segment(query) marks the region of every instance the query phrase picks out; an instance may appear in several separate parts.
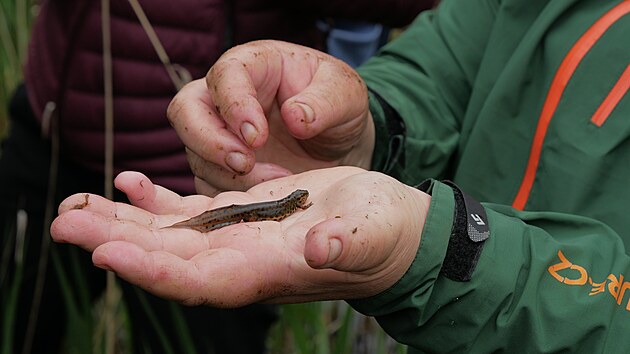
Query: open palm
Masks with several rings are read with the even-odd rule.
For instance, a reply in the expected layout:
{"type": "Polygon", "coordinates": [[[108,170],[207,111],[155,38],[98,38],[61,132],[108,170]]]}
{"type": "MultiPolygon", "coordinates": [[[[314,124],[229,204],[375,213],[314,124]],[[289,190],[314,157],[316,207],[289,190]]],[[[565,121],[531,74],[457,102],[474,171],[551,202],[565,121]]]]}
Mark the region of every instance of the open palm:
{"type": "Polygon", "coordinates": [[[245,192],[225,192],[214,198],[202,196],[181,197],[159,186],[154,186],[144,175],[129,172],[119,175],[116,180],[117,187],[126,193],[134,205],[115,203],[94,195],[78,194],[67,198],[59,208],[60,215],[53,223],[51,231],[55,241],[73,243],[93,252],[93,261],[97,266],[115,271],[119,276],[160,296],[177,300],[187,304],[205,304],[224,307],[233,307],[263,301],[284,303],[314,300],[359,298],[374,295],[388,288],[404,274],[416,253],[429,197],[382,174],[349,167],[341,167],[313,171],[263,183],[245,192]],[[207,233],[186,229],[164,227],[207,210],[221,206],[279,199],[296,189],[305,189],[310,192],[309,201],[314,204],[308,209],[299,211],[280,222],[268,221],[235,224],[207,233]]]}

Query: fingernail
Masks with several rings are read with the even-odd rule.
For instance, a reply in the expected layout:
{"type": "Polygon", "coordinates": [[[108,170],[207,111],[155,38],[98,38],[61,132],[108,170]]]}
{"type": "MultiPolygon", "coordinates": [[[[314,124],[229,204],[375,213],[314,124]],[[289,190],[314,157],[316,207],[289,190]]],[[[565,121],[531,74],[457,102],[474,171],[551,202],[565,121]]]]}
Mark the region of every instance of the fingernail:
{"type": "Polygon", "coordinates": [[[241,174],[245,174],[247,164],[247,160],[245,155],[239,152],[231,152],[226,155],[225,162],[227,166],[237,173],[241,174]]]}
{"type": "Polygon", "coordinates": [[[342,249],[342,245],[341,241],[337,238],[332,238],[330,239],[329,240],[329,251],[327,260],[327,264],[329,265],[336,261],[339,256],[340,256],[342,249]]]}
{"type": "Polygon", "coordinates": [[[108,257],[102,254],[100,254],[94,253],[92,257],[93,264],[97,267],[108,271],[113,271],[113,269],[107,264],[108,260],[108,257]]]}
{"type": "Polygon", "coordinates": [[[240,130],[242,136],[245,142],[251,147],[258,136],[258,132],[256,128],[250,123],[246,122],[241,125],[240,130]]]}
{"type": "Polygon", "coordinates": [[[112,268],[105,264],[101,264],[103,263],[99,264],[95,264],[95,266],[101,269],[108,271],[115,271],[112,268]]]}
{"type": "Polygon", "coordinates": [[[301,108],[304,114],[304,121],[307,123],[312,123],[314,120],[314,113],[311,107],[305,104],[296,102],[296,105],[301,108]]]}

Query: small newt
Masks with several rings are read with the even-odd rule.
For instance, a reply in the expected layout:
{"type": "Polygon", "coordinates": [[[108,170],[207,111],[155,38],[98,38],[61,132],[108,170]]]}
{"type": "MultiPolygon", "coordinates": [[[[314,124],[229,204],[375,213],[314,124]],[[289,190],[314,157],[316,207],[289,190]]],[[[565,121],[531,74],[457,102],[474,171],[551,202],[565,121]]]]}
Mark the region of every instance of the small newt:
{"type": "Polygon", "coordinates": [[[206,232],[241,222],[241,221],[248,222],[268,220],[279,221],[294,213],[298,209],[307,209],[313,203],[305,204],[309,195],[308,191],[298,189],[286,197],[278,200],[239,205],[232,205],[211,210],[204,212],[185,221],[179,222],[167,227],[181,227],[190,228],[202,232],[206,232]]]}

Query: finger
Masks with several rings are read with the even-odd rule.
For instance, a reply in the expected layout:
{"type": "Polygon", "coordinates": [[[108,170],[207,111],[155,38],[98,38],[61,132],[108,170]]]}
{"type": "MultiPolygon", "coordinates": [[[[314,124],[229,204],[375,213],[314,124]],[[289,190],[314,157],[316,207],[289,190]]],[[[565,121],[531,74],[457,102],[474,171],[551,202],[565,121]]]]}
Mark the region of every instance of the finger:
{"type": "Polygon", "coordinates": [[[223,190],[216,188],[213,186],[207,183],[203,180],[197,177],[196,176],[194,180],[195,188],[196,192],[199,194],[211,197],[214,197],[223,192],[223,190]]]}
{"type": "Polygon", "coordinates": [[[253,150],[242,141],[239,136],[229,129],[219,112],[220,108],[213,100],[203,80],[196,80],[185,86],[173,99],[168,107],[167,116],[185,145],[206,160],[232,169],[236,172],[242,174],[249,171],[255,160],[253,150]]]}
{"type": "Polygon", "coordinates": [[[245,266],[247,261],[241,253],[235,250],[227,249],[210,250],[189,260],[183,259],[167,252],[154,251],[149,252],[133,244],[122,242],[110,242],[96,249],[93,254],[93,261],[96,266],[116,272],[118,276],[132,283],[137,285],[158,296],[179,301],[187,305],[209,305],[217,307],[236,307],[246,305],[259,300],[263,295],[261,281],[265,281],[258,272],[251,268],[245,266]]]}
{"type": "Polygon", "coordinates": [[[266,41],[258,41],[235,47],[226,52],[212,67],[206,77],[207,86],[215,102],[218,111],[232,131],[241,138],[243,142],[254,149],[261,147],[268,137],[269,131],[265,114],[275,102],[275,98],[278,86],[282,78],[281,71],[283,61],[280,52],[266,41]]]}
{"type": "MultiPolygon", "coordinates": [[[[367,87],[356,71],[343,62],[320,52],[320,62],[310,83],[300,91],[283,101],[281,108],[281,113],[290,132],[298,139],[309,139],[331,128],[350,124],[344,128],[345,131],[353,131],[357,129],[354,125],[365,123],[355,118],[365,115],[368,110],[367,87]]],[[[299,62],[288,62],[286,70],[291,70],[290,65],[299,65],[299,62]]],[[[343,136],[336,136],[337,140],[343,136]]]]}
{"type": "Polygon", "coordinates": [[[80,193],[70,196],[60,203],[58,213],[61,215],[74,210],[85,210],[99,214],[107,218],[114,218],[123,217],[137,222],[144,225],[152,225],[155,221],[155,215],[147,211],[122,203],[117,203],[98,195],[86,193],[80,193]]]}
{"type": "Polygon", "coordinates": [[[395,244],[384,237],[373,237],[373,235],[382,235],[385,231],[379,225],[367,224],[366,217],[339,217],[325,220],[309,230],[306,237],[304,254],[306,262],[312,267],[317,269],[328,268],[350,272],[361,272],[373,270],[383,263],[387,257],[392,254],[395,244]]]}
{"type": "Polygon", "coordinates": [[[155,214],[162,214],[193,215],[200,211],[207,210],[212,200],[202,196],[192,196],[182,197],[176,193],[160,186],[154,184],[144,175],[138,172],[128,171],[119,174],[114,181],[116,188],[124,192],[129,200],[133,205],[155,214]]]}
{"type": "Polygon", "coordinates": [[[246,190],[257,184],[270,180],[288,176],[292,174],[290,171],[276,164],[268,163],[256,163],[251,171],[244,175],[237,174],[230,170],[218,165],[210,163],[198,155],[189,150],[188,158],[191,169],[196,177],[200,179],[196,181],[197,192],[210,196],[213,196],[223,190],[246,190]],[[199,189],[201,181],[205,185],[201,187],[204,192],[199,189]]]}
{"type": "Polygon", "coordinates": [[[126,241],[134,243],[148,251],[161,250],[167,251],[186,259],[190,258],[201,251],[211,248],[214,240],[194,230],[161,228],[155,224],[148,226],[130,220],[120,219],[112,219],[103,215],[85,210],[72,210],[57,217],[51,226],[51,235],[56,242],[75,244],[86,250],[91,251],[102,244],[113,241],[126,241]]]}

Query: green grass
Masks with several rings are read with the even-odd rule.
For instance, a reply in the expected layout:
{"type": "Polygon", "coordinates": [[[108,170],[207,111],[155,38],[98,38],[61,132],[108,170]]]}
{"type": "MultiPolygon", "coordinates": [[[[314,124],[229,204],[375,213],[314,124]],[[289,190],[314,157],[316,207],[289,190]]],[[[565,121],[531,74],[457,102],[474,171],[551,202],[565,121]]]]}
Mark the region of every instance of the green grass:
{"type": "Polygon", "coordinates": [[[22,73],[21,69],[26,55],[28,40],[34,11],[33,0],[0,0],[0,107],[0,139],[5,135],[8,127],[8,117],[7,104],[11,94],[16,86],[22,78],[22,73]]]}
{"type": "Polygon", "coordinates": [[[357,354],[361,353],[390,354],[405,354],[408,348],[396,342],[381,329],[373,318],[364,316],[356,312],[346,303],[342,301],[327,301],[322,302],[288,305],[280,306],[280,320],[272,330],[268,341],[270,353],[279,354],[357,354]]]}
{"type": "MultiPolygon", "coordinates": [[[[362,316],[350,308],[345,302],[334,301],[280,306],[280,320],[273,328],[268,339],[270,353],[336,354],[357,353],[406,353],[405,347],[396,343],[383,332],[373,319],[362,316]]],[[[115,322],[116,334],[116,353],[130,353],[132,339],[126,310],[119,291],[114,294],[115,306],[107,306],[105,296],[95,302],[91,301],[87,290],[82,285],[86,276],[78,263],[70,270],[62,266],[58,255],[52,250],[49,262],[55,270],[56,278],[52,280],[60,283],[63,289],[63,306],[69,319],[67,324],[68,332],[63,343],[67,353],[105,353],[104,335],[106,326],[103,319],[109,319],[115,322]]],[[[0,0],[0,139],[6,135],[8,127],[8,102],[13,91],[22,78],[22,68],[25,58],[32,19],[37,10],[34,0],[0,0]]],[[[22,246],[25,242],[22,228],[11,227],[0,231],[3,235],[0,251],[0,306],[0,354],[10,354],[13,341],[15,310],[23,287],[22,246]],[[7,274],[9,268],[13,269],[13,274],[7,274]],[[9,267],[11,261],[16,267],[9,267]]],[[[184,340],[188,337],[187,328],[182,317],[174,313],[173,319],[178,325],[177,341],[163,336],[165,348],[169,347],[174,352],[191,352],[190,339],[184,340]],[[189,343],[180,348],[173,348],[173,343],[189,343]]],[[[146,324],[160,329],[160,324],[155,320],[146,324]]]]}

